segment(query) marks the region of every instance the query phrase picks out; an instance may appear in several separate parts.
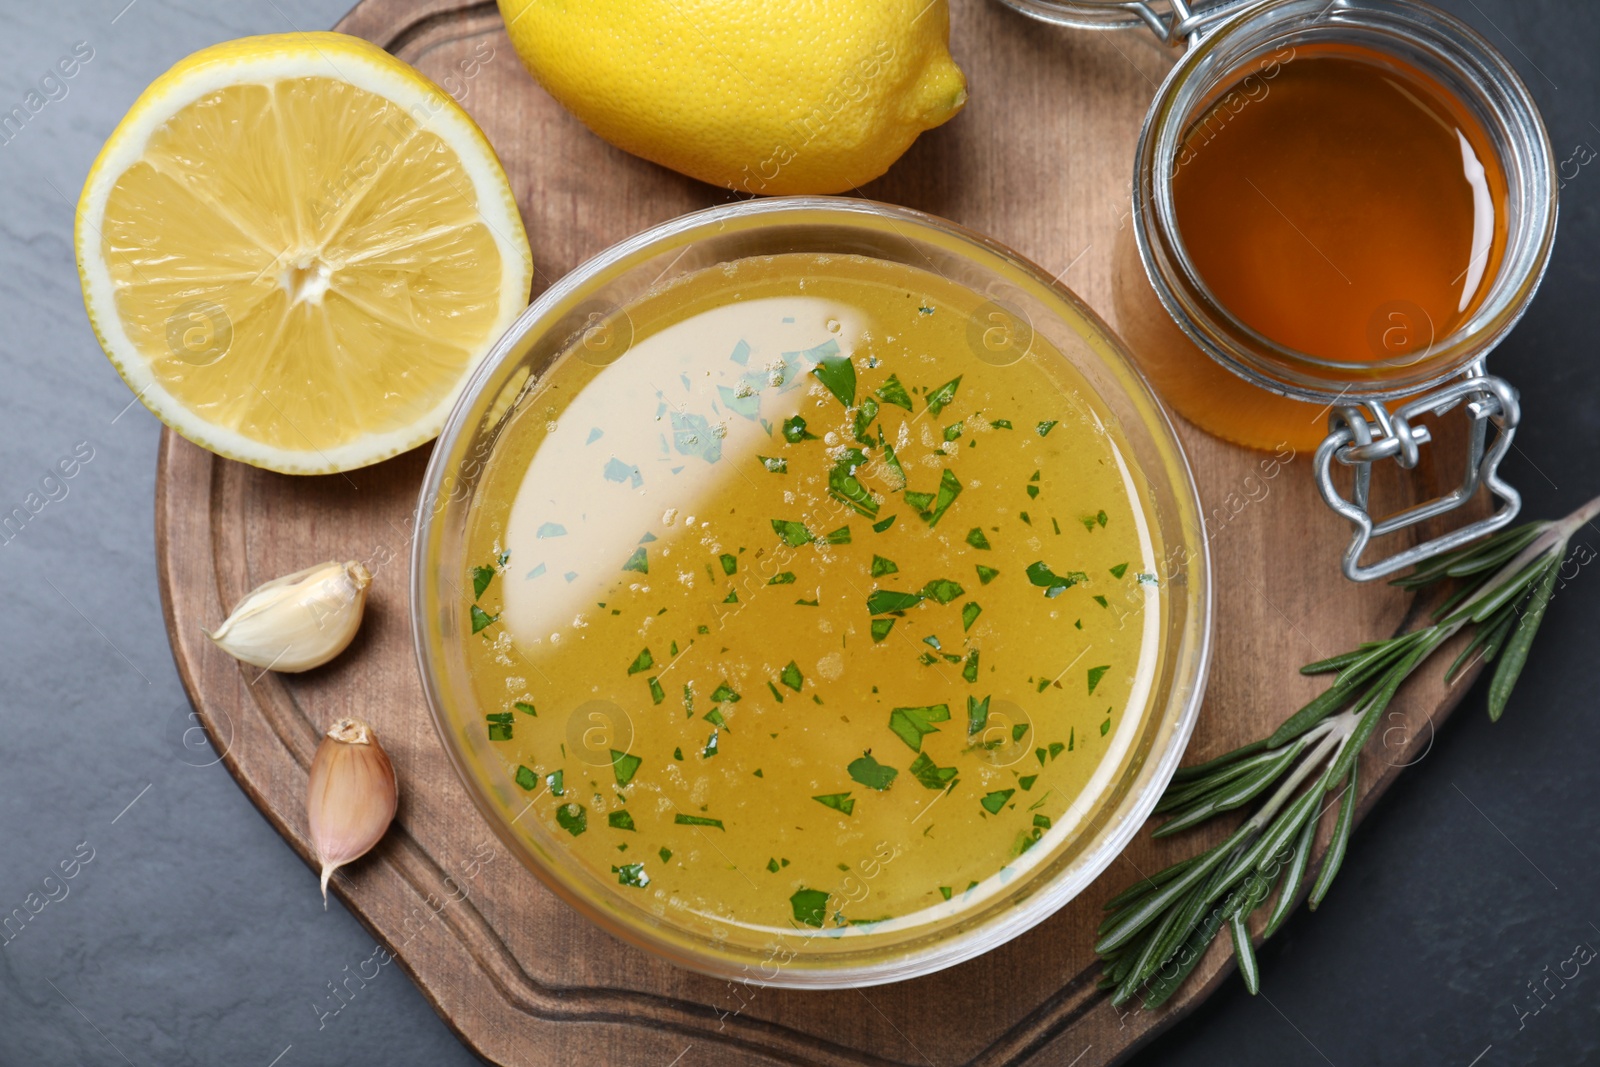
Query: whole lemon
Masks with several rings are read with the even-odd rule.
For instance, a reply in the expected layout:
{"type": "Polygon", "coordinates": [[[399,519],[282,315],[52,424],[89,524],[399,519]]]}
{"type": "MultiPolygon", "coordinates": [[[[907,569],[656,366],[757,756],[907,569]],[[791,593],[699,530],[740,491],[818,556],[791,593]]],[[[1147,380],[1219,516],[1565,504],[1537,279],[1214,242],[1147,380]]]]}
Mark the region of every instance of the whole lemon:
{"type": "Polygon", "coordinates": [[[832,193],[847,191],[881,175],[921,133],[950,119],[966,101],[965,77],[948,52],[949,20],[946,0],[498,0],[512,43],[528,69],[547,91],[601,137],[620,148],[709,183],[759,194],[832,193]]]}

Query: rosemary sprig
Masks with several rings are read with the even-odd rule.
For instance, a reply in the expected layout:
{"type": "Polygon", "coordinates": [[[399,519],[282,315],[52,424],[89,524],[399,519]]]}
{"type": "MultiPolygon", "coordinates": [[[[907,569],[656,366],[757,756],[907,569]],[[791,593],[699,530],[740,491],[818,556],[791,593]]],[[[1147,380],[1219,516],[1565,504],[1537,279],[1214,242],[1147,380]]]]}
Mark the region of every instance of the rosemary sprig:
{"type": "Polygon", "coordinates": [[[1252,914],[1275,897],[1261,937],[1271,937],[1293,909],[1308,872],[1308,859],[1323,812],[1337,803],[1331,842],[1307,895],[1312,910],[1324,899],[1343,861],[1353,824],[1359,781],[1358,757],[1402,683],[1458,632],[1472,626],[1474,637],[1445,672],[1451,679],[1480,652],[1485,663],[1497,663],[1488,694],[1489,718],[1500,719],[1543,618],[1572,534],[1600,512],[1600,497],[1558,522],[1535,522],[1511,528],[1469,546],[1432,557],[1392,584],[1415,591],[1452,579],[1463,584],[1433,612],[1431,624],[1301,668],[1303,674],[1334,674],[1330,687],[1286,719],[1273,734],[1203,764],[1178,770],[1155,811],[1168,816],[1154,836],[1178,833],[1267,796],[1223,843],[1140,881],[1108,902],[1096,947],[1104,963],[1100,987],[1112,990],[1112,1004],[1120,1006],[1142,993],[1145,1008],[1159,1007],[1182,985],[1214,938],[1226,927],[1247,989],[1255,994],[1260,984],[1248,922],[1252,914]]]}

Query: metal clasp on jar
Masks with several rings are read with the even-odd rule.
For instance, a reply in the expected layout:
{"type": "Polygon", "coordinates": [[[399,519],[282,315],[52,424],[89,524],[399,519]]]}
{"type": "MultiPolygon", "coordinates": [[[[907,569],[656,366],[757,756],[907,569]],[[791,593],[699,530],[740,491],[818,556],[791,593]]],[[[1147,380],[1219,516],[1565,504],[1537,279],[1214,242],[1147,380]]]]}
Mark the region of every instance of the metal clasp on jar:
{"type": "Polygon", "coordinates": [[[1482,359],[1469,366],[1464,376],[1411,399],[1391,412],[1381,400],[1336,407],[1330,415],[1330,432],[1314,454],[1314,471],[1318,487],[1328,506],[1351,522],[1354,532],[1341,564],[1344,575],[1354,581],[1366,581],[1390,575],[1430,556],[1453,549],[1510,524],[1522,506],[1519,493],[1499,477],[1498,466],[1511,445],[1520,416],[1517,390],[1504,380],[1487,374],[1482,359]],[[1423,414],[1443,416],[1465,401],[1464,412],[1470,421],[1467,463],[1462,482],[1452,491],[1378,520],[1368,511],[1372,464],[1392,459],[1408,470],[1418,465],[1421,447],[1432,441],[1428,428],[1413,421],[1423,414]],[[1487,487],[1497,504],[1493,514],[1365,566],[1360,560],[1372,539],[1386,536],[1462,507],[1475,496],[1480,487],[1487,487]],[[1333,481],[1333,462],[1355,468],[1354,488],[1349,500],[1342,495],[1333,481]],[[1491,444],[1488,439],[1491,422],[1497,431],[1491,444]]]}

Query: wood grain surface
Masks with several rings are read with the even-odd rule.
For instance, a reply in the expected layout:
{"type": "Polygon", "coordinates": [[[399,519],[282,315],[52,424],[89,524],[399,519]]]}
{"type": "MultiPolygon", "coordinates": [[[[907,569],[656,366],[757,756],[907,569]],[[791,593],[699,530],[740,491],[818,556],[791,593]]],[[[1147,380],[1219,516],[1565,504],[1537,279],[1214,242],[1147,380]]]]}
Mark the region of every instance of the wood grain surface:
{"type": "MultiPolygon", "coordinates": [[[[1156,843],[1143,833],[1095,885],[1041,926],[975,960],[925,979],[862,990],[803,992],[747,987],[678,970],[603,933],[570,910],[500,848],[452,771],[427,715],[409,640],[407,574],[411,519],[427,449],[345,476],[290,478],[219,459],[166,432],[160,454],[156,512],[160,581],[174,657],[190,697],[231,773],[282,835],[310,862],[303,806],[307,772],[321,729],[343,714],[373,721],[397,768],[403,797],[395,826],[374,854],[335,877],[335,892],[398,960],[461,1039],[494,1064],[849,1064],[1096,1065],[1115,1061],[1203,998],[1232,972],[1229,955],[1215,944],[1189,984],[1160,1012],[1117,1012],[1094,987],[1098,969],[1091,948],[1103,901],[1134,879],[1223,836],[1223,826],[1156,843]],[[350,649],[325,669],[282,677],[235,663],[202,636],[255,584],[317,561],[361,558],[375,574],[366,624],[350,649]]],[[[1134,143],[1146,108],[1173,57],[1143,33],[1100,34],[1043,27],[988,0],[952,0],[952,50],[970,78],[971,102],[956,120],[923,136],[891,171],[860,194],[929,211],[990,234],[1042,264],[1109,317],[1113,239],[1126,220],[1134,143]]],[[[1187,761],[1202,760],[1264,733],[1322,687],[1296,667],[1406,626],[1420,606],[1391,588],[1347,583],[1336,565],[1348,532],[1315,495],[1309,454],[1275,464],[1181,425],[1207,513],[1217,592],[1212,680],[1187,761]]],[[[494,4],[446,0],[364,0],[337,27],[376,41],[441,82],[480,122],[508,168],[534,248],[537,291],[609,244],[678,214],[725,201],[730,195],[622,153],[599,141],[536,86],[510,49],[494,4]]],[[[1470,683],[1470,672],[1448,688],[1431,668],[1404,690],[1366,758],[1361,812],[1432,740],[1432,730],[1470,683]]],[[[1427,469],[1376,483],[1402,503],[1435,483],[1427,469]]]]}

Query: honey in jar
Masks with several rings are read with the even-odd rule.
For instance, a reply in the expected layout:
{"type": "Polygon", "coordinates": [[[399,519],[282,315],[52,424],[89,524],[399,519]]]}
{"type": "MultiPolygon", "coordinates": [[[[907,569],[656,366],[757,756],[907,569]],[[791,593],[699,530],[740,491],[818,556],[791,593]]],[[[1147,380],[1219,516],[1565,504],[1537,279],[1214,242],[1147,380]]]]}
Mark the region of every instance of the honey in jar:
{"type": "MultiPolygon", "coordinates": [[[[1300,45],[1222,81],[1185,129],[1173,162],[1171,200],[1178,241],[1201,298],[1219,308],[1248,343],[1312,367],[1333,380],[1366,381],[1427,360],[1437,344],[1472,316],[1492,285],[1506,246],[1506,175],[1480,122],[1432,76],[1397,59],[1351,42],[1300,45]]],[[[1183,416],[1220,436],[1249,446],[1313,448],[1326,433],[1328,405],[1276,396],[1217,363],[1192,343],[1164,311],[1143,275],[1130,231],[1123,233],[1117,297],[1122,332],[1159,391],[1183,416]]]]}

